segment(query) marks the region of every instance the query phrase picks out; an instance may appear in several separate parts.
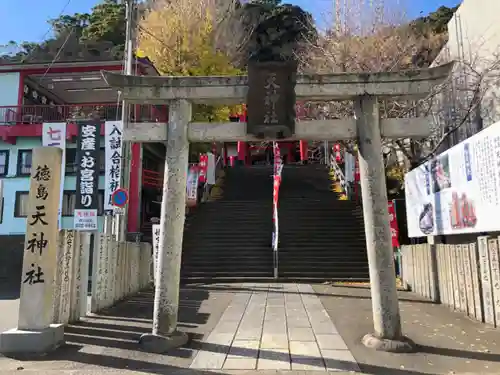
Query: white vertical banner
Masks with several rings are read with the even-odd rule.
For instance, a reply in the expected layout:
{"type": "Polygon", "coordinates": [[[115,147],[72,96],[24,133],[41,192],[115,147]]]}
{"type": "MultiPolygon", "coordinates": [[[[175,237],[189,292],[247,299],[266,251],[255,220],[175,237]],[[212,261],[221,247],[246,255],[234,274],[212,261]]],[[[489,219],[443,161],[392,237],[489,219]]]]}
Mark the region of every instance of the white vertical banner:
{"type": "Polygon", "coordinates": [[[60,192],[58,224],[58,228],[61,229],[62,223],[62,214],[63,202],[66,162],[65,156],[66,156],[66,122],[59,122],[57,123],[43,123],[42,132],[42,145],[45,147],[59,147],[62,151],[61,179],[60,182],[60,192]]]}
{"type": "Polygon", "coordinates": [[[186,194],[186,202],[188,207],[196,206],[197,202],[197,198],[199,175],[199,168],[196,164],[189,167],[187,179],[186,194]]]}
{"type": "Polygon", "coordinates": [[[123,121],[105,121],[105,184],[104,207],[104,211],[113,211],[114,208],[111,202],[111,197],[115,190],[117,190],[120,186],[121,169],[122,149],[122,145],[123,121]]]}
{"type": "Polygon", "coordinates": [[[344,157],[345,169],[345,173],[344,173],[346,181],[349,182],[354,182],[355,178],[355,156],[349,152],[345,152],[344,157]]]}
{"type": "Polygon", "coordinates": [[[153,262],[153,279],[156,286],[156,278],[157,270],[159,266],[158,261],[159,254],[160,234],[160,224],[154,224],[152,225],[153,237],[153,258],[152,256],[153,262]]]}
{"type": "Polygon", "coordinates": [[[215,171],[216,173],[215,167],[216,169],[215,162],[215,155],[212,153],[207,153],[207,157],[206,182],[209,185],[215,185],[215,171]]]}

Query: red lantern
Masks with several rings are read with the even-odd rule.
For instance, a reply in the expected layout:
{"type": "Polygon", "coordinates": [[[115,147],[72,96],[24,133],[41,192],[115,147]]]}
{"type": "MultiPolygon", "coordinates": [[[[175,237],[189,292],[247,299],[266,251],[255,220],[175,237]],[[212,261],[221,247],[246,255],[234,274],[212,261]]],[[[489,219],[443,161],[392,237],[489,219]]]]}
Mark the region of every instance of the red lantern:
{"type": "Polygon", "coordinates": [[[335,156],[336,162],[338,163],[342,162],[342,159],[341,148],[340,144],[334,144],[333,149],[335,156]]]}

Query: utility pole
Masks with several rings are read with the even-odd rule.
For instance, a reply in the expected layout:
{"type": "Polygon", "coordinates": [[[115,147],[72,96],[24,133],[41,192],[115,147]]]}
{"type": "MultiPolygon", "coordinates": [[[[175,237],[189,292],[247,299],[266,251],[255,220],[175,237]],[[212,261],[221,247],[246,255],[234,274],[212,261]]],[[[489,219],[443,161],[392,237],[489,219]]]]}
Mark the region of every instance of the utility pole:
{"type": "MultiPolygon", "coordinates": [[[[125,49],[124,62],[125,70],[124,75],[133,75],[134,47],[134,0],[121,0],[125,3],[126,9],[126,32],[125,49]]],[[[129,190],[130,184],[131,156],[131,146],[130,142],[122,142],[122,162],[121,187],[129,190]]],[[[119,241],[126,241],[127,223],[127,214],[123,215],[117,216],[116,225],[116,234],[119,241]]],[[[122,102],[122,114],[121,119],[123,123],[123,129],[129,128],[130,113],[128,101],[124,100],[122,102]]]]}

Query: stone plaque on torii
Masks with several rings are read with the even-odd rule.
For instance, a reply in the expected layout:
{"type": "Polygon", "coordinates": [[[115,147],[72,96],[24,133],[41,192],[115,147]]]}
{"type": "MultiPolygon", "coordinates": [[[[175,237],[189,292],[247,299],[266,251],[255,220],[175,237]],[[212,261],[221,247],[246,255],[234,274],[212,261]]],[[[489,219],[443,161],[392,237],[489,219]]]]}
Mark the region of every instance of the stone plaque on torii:
{"type": "Polygon", "coordinates": [[[141,343],[146,349],[160,352],[185,343],[187,338],[177,331],[180,271],[185,210],[186,182],[189,142],[222,142],[272,140],[322,140],[331,141],[358,139],[362,197],[372,296],[374,332],[363,337],[364,344],[381,350],[396,351],[413,350],[412,343],[402,335],[395,276],[392,245],[387,206],[387,196],[381,138],[426,138],[430,133],[431,119],[426,117],[393,119],[382,119],[379,114],[378,99],[386,97],[404,97],[421,98],[431,93],[433,87],[442,83],[450,75],[452,64],[416,71],[350,74],[302,75],[296,76],[295,95],[298,100],[354,100],[354,118],[294,122],[290,132],[283,128],[273,131],[270,123],[247,129],[247,123],[200,123],[191,121],[191,103],[218,104],[239,104],[246,101],[249,89],[247,76],[201,77],[150,77],[128,76],[103,71],[104,78],[109,85],[121,91],[124,99],[132,103],[151,104],[167,104],[169,108],[169,123],[136,123],[124,124],[124,140],[134,142],[167,142],[166,163],[163,192],[158,280],[156,284],[152,335],[141,337],[141,343]]]}

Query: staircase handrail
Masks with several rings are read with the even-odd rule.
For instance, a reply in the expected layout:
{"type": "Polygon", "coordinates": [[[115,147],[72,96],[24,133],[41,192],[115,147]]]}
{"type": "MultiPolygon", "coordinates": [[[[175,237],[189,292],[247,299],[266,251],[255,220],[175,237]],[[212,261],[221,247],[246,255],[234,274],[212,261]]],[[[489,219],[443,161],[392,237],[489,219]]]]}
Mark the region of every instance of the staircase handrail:
{"type": "Polygon", "coordinates": [[[346,180],[345,176],[342,170],[335,160],[335,156],[334,155],[330,155],[330,168],[334,171],[335,175],[337,178],[343,191],[347,196],[349,198],[351,197],[350,190],[350,182],[346,180]]]}

